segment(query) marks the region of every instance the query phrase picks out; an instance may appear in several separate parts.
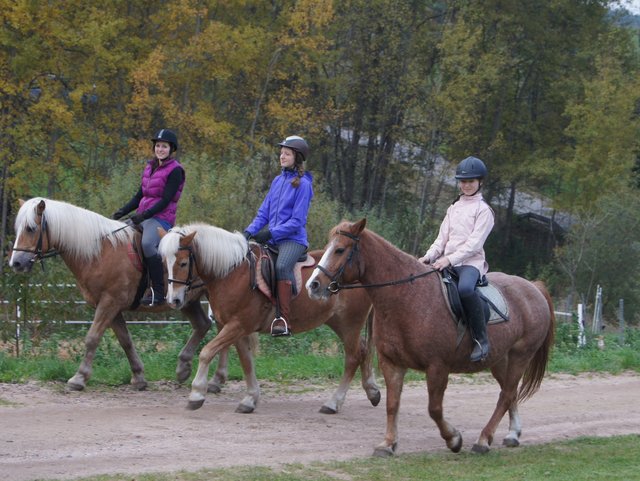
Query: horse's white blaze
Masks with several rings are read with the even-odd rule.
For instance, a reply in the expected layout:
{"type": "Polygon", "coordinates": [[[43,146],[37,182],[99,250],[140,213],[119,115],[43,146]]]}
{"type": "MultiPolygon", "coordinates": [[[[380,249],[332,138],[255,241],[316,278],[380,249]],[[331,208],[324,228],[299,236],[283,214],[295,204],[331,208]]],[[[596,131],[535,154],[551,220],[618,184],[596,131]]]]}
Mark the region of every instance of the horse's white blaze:
{"type": "MultiPolygon", "coordinates": [[[[328,258],[332,255],[334,248],[335,241],[331,241],[331,244],[327,245],[326,250],[322,257],[318,263],[318,266],[325,268],[328,262],[328,258]]],[[[321,273],[320,268],[316,267],[307,281],[305,286],[310,295],[311,293],[311,284],[315,281],[317,276],[321,273]]]]}

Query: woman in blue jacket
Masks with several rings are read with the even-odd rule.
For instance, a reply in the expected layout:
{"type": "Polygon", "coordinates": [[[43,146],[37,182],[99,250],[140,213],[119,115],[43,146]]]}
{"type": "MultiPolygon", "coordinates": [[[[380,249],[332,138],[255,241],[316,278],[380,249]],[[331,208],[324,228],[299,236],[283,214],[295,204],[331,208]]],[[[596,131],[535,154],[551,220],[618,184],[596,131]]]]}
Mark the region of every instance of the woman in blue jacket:
{"type": "Polygon", "coordinates": [[[295,284],[293,274],[293,268],[296,262],[308,248],[308,242],[306,228],[308,212],[313,195],[312,175],[304,170],[304,163],[309,153],[309,146],[303,138],[298,136],[290,136],[277,145],[281,147],[279,159],[282,170],[280,174],[275,177],[267,194],[251,224],[245,230],[245,235],[248,239],[252,238],[257,242],[278,246],[278,255],[276,265],[277,295],[278,311],[271,325],[271,335],[276,336],[286,336],[291,334],[289,323],[290,302],[295,284]]]}

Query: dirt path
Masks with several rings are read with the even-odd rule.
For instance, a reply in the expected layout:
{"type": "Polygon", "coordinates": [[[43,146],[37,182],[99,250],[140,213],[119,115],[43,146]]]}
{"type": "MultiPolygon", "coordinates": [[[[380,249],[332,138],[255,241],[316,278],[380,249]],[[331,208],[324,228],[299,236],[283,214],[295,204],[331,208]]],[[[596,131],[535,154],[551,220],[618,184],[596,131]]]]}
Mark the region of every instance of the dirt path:
{"type": "MultiPolygon", "coordinates": [[[[222,395],[209,395],[203,407],[196,411],[185,410],[189,389],[171,384],[154,384],[147,392],[135,392],[125,388],[107,391],[65,392],[62,385],[30,385],[0,384],[0,479],[14,481],[26,481],[40,478],[63,479],[107,473],[126,473],[161,472],[253,464],[270,465],[368,457],[383,437],[385,428],[384,393],[381,405],[375,408],[370,405],[362,391],[354,385],[340,414],[332,416],[318,413],[318,408],[331,396],[328,388],[308,386],[301,394],[280,394],[278,386],[263,386],[262,399],[256,413],[248,415],[236,414],[234,410],[241,397],[242,383],[231,383],[222,395]]],[[[576,377],[563,375],[546,378],[539,392],[520,408],[523,425],[522,443],[526,445],[589,435],[605,436],[640,432],[640,374],[627,373],[619,376],[583,375],[576,377]]],[[[453,377],[445,399],[445,415],[461,430],[464,440],[463,450],[469,450],[497,401],[497,386],[483,375],[474,377],[453,377]]],[[[400,421],[398,453],[447,450],[426,412],[426,388],[422,383],[407,385],[403,393],[400,421]]],[[[495,445],[498,450],[507,426],[506,418],[498,430],[495,445]]]]}

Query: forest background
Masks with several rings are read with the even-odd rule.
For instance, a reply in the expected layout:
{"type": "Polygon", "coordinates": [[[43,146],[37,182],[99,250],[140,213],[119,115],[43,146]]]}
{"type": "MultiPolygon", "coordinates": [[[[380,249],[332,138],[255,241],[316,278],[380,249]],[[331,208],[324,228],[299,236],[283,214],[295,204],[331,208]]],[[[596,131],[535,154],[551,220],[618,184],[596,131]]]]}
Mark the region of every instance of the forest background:
{"type": "MultiPolygon", "coordinates": [[[[277,143],[290,133],[305,136],[312,148],[306,167],[314,174],[315,195],[308,225],[312,249],[324,246],[328,229],[342,219],[368,218],[368,226],[407,252],[420,256],[434,239],[445,210],[455,197],[452,167],[469,154],[482,158],[491,170],[483,191],[496,212],[497,224],[486,245],[491,269],[548,281],[555,298],[592,305],[596,285],[603,286],[605,314],[612,317],[621,297],[630,321],[640,312],[640,185],[637,175],[640,164],[640,74],[639,19],[609,0],[451,0],[182,0],[168,1],[0,0],[0,250],[5,258],[14,235],[13,222],[20,198],[42,196],[64,200],[109,216],[136,192],[144,164],[152,153],[150,138],[160,127],[176,130],[188,179],[178,213],[178,223],[201,221],[240,231],[250,222],[279,167],[277,143]]],[[[0,299],[9,299],[24,277],[11,272],[3,261],[0,299]]],[[[64,266],[54,265],[41,276],[53,282],[73,281],[64,266]]]]}

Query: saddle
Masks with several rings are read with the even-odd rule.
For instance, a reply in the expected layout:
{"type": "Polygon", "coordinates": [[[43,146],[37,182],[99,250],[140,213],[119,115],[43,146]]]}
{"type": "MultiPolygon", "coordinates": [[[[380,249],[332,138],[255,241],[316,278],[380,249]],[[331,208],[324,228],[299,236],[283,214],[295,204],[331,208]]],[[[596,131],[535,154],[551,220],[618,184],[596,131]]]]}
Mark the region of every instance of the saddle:
{"type": "MultiPolygon", "coordinates": [[[[509,320],[508,313],[508,306],[502,294],[496,286],[490,284],[486,276],[482,276],[478,281],[476,289],[480,299],[484,306],[485,320],[486,324],[494,324],[504,322],[509,320]]],[[[444,296],[451,315],[454,321],[457,325],[458,333],[458,339],[457,344],[459,344],[465,332],[467,323],[466,318],[458,290],[458,277],[455,271],[450,268],[446,268],[441,273],[440,278],[444,296]]]]}
{"type": "MultiPolygon", "coordinates": [[[[259,289],[275,306],[276,302],[276,289],[275,264],[278,254],[278,250],[276,246],[264,245],[258,245],[259,249],[257,257],[254,252],[249,257],[251,276],[251,289],[259,289]]],[[[314,258],[305,252],[298,260],[293,269],[295,281],[293,285],[293,298],[295,298],[302,288],[302,268],[314,267],[316,263],[314,258]]]]}
{"type": "Polygon", "coordinates": [[[133,310],[137,309],[140,305],[140,301],[144,294],[149,284],[149,278],[146,264],[144,262],[141,244],[141,235],[137,234],[134,237],[132,242],[127,245],[127,254],[131,263],[142,275],[135,294],[134,300],[130,307],[133,310]]]}

